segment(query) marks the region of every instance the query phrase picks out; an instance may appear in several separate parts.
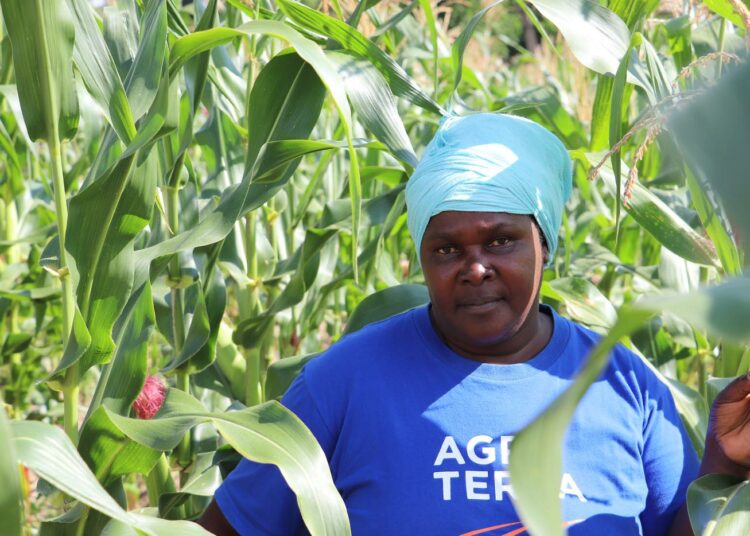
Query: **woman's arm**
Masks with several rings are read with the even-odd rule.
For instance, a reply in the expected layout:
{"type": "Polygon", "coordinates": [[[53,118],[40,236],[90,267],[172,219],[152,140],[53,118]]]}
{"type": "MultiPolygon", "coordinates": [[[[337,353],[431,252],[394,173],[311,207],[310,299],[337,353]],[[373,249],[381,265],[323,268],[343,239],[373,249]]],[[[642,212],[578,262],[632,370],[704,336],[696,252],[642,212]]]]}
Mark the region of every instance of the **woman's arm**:
{"type": "MultiPolygon", "coordinates": [[[[698,477],[710,474],[727,474],[750,480],[750,374],[736,379],[725,388],[717,397],[711,410],[704,453],[699,472],[698,477]]],[[[686,505],[684,504],[675,518],[670,531],[669,536],[693,536],[686,505]]]]}

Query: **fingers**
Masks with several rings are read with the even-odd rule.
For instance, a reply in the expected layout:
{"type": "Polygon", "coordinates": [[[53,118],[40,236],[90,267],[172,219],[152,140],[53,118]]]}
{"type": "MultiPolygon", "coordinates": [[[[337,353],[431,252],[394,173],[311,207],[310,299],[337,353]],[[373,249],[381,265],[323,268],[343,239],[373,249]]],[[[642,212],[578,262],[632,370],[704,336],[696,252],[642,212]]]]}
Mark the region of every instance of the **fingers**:
{"type": "Polygon", "coordinates": [[[715,403],[728,403],[740,401],[749,397],[750,395],[750,374],[738,377],[734,380],[722,390],[716,398],[715,403]]]}

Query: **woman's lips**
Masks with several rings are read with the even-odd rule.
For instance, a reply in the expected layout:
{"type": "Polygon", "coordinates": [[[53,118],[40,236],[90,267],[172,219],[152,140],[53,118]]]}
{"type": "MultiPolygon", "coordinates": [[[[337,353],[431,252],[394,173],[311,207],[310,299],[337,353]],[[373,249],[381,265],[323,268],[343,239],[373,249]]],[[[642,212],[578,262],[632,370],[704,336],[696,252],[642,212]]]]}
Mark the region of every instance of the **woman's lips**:
{"type": "Polygon", "coordinates": [[[468,312],[479,313],[488,312],[494,309],[503,299],[499,297],[493,296],[491,297],[485,297],[463,301],[459,303],[459,308],[468,312]]]}

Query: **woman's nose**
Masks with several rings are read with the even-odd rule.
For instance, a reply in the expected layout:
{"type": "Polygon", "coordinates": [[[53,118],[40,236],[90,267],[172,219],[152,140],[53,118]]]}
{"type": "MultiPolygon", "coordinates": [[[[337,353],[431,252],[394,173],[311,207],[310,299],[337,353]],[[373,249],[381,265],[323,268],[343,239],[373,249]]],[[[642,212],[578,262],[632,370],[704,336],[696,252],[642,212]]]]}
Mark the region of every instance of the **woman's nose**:
{"type": "Polygon", "coordinates": [[[494,270],[491,265],[484,259],[480,257],[475,257],[468,260],[464,275],[465,280],[473,284],[478,284],[494,276],[494,270]]]}

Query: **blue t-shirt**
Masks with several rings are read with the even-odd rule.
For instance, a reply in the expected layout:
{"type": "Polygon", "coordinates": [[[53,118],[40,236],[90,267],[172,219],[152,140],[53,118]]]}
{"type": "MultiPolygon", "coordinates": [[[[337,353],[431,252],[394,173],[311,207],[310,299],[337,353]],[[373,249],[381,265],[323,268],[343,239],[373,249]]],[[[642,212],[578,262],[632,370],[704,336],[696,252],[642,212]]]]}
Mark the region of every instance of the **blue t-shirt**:
{"type": "MultiPolygon", "coordinates": [[[[509,365],[485,364],[462,357],[445,345],[433,328],[427,307],[421,307],[369,326],[346,337],[305,366],[282,400],[306,423],[320,443],[330,463],[333,479],[345,502],[354,535],[480,535],[487,536],[527,534],[511,503],[512,488],[508,472],[508,455],[512,437],[567,388],[599,336],[545,308],[553,318],[553,334],[545,349],[530,361],[509,365]]],[[[669,390],[638,357],[619,345],[602,377],[593,384],[580,403],[565,437],[561,491],[563,512],[570,534],[666,535],[674,514],[684,501],[686,488],[697,473],[698,461],[682,426],[669,390]]],[[[288,536],[306,533],[295,499],[275,466],[242,461],[216,493],[216,499],[227,520],[242,534],[288,536]]]]}

